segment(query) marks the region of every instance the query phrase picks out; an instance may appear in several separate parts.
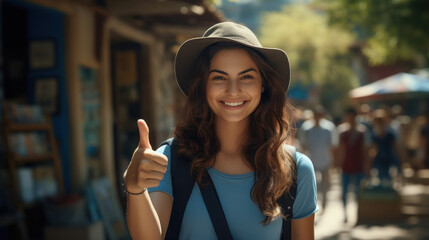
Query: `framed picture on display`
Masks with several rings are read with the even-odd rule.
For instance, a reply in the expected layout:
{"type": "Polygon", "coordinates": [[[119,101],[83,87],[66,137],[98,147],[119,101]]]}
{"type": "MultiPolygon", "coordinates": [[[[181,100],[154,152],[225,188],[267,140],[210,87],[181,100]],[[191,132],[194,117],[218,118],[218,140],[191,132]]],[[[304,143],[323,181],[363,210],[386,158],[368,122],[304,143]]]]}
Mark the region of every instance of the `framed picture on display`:
{"type": "Polygon", "coordinates": [[[55,67],[56,65],[56,45],[54,40],[32,40],[34,41],[30,41],[29,48],[29,64],[30,68],[35,70],[40,69],[50,69],[55,67]]]}

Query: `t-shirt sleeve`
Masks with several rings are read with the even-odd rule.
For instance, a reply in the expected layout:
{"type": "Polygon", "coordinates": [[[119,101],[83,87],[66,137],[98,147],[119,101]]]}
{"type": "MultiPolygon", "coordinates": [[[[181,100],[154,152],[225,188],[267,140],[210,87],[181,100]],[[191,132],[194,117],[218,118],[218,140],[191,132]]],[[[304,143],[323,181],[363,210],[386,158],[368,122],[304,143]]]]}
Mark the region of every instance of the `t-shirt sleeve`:
{"type": "Polygon", "coordinates": [[[165,144],[156,150],[156,151],[165,155],[168,159],[167,170],[163,178],[160,182],[159,186],[150,188],[148,188],[149,193],[150,192],[155,192],[157,191],[166,193],[172,197],[173,199],[173,193],[171,177],[171,149],[169,145],[165,144]]]}
{"type": "Polygon", "coordinates": [[[310,159],[305,155],[301,153],[297,152],[296,154],[297,172],[297,192],[293,207],[293,219],[299,219],[307,217],[315,213],[319,209],[317,205],[317,195],[316,180],[313,165],[310,159]]]}

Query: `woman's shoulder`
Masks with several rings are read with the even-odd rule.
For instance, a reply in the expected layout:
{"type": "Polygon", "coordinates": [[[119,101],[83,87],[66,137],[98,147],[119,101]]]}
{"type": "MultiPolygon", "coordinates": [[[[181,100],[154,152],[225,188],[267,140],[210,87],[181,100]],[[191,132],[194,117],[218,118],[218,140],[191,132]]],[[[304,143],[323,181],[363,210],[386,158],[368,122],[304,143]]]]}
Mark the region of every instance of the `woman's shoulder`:
{"type": "Polygon", "coordinates": [[[164,142],[160,144],[156,150],[156,151],[165,155],[169,158],[169,157],[171,154],[171,148],[170,144],[166,143],[168,142],[164,142]]]}
{"type": "Polygon", "coordinates": [[[303,153],[299,151],[296,151],[296,158],[295,160],[297,164],[306,164],[311,163],[311,161],[309,157],[303,153]]]}
{"type": "Polygon", "coordinates": [[[298,174],[304,172],[312,172],[314,171],[313,164],[309,157],[306,155],[302,153],[297,151],[296,154],[296,159],[295,159],[297,167],[298,174]]]}
{"type": "Polygon", "coordinates": [[[304,166],[309,164],[312,165],[312,163],[310,159],[304,154],[299,151],[295,146],[287,144],[284,144],[283,146],[292,156],[294,160],[298,167],[300,166],[304,166]]]}

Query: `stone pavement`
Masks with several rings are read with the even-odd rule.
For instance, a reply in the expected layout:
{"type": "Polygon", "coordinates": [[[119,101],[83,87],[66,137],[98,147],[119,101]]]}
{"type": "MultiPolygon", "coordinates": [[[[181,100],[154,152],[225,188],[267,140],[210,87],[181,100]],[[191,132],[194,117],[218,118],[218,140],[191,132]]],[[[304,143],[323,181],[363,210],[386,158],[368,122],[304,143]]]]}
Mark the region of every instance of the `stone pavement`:
{"type": "MultiPolygon", "coordinates": [[[[316,213],[315,237],[319,240],[392,240],[410,239],[417,240],[429,240],[429,216],[404,215],[403,220],[373,224],[357,224],[357,203],[354,199],[354,194],[349,193],[348,198],[348,222],[345,223],[341,198],[341,190],[339,174],[332,170],[331,175],[331,187],[327,197],[328,199],[327,205],[325,210],[316,213]]],[[[413,194],[414,199],[420,199],[428,206],[427,198],[421,198],[422,195],[427,194],[429,197],[429,185],[409,185],[405,184],[401,191],[402,195],[407,194],[413,194]]]]}

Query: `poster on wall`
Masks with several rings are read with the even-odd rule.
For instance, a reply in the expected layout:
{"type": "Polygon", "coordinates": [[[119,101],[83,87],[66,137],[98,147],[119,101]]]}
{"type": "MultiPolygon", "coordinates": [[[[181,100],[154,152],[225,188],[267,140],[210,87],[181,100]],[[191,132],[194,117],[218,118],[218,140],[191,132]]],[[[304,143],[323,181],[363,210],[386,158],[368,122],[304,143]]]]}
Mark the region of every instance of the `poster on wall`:
{"type": "Polygon", "coordinates": [[[54,68],[56,65],[55,52],[55,41],[53,40],[32,40],[29,45],[29,58],[30,62],[29,62],[31,70],[32,69],[47,69],[54,68]]]}
{"type": "Polygon", "coordinates": [[[99,159],[100,131],[100,105],[101,99],[100,92],[98,86],[98,81],[96,71],[94,68],[83,66],[79,66],[79,75],[81,83],[82,101],[83,123],[83,129],[85,145],[86,153],[87,157],[90,161],[99,159]]]}

